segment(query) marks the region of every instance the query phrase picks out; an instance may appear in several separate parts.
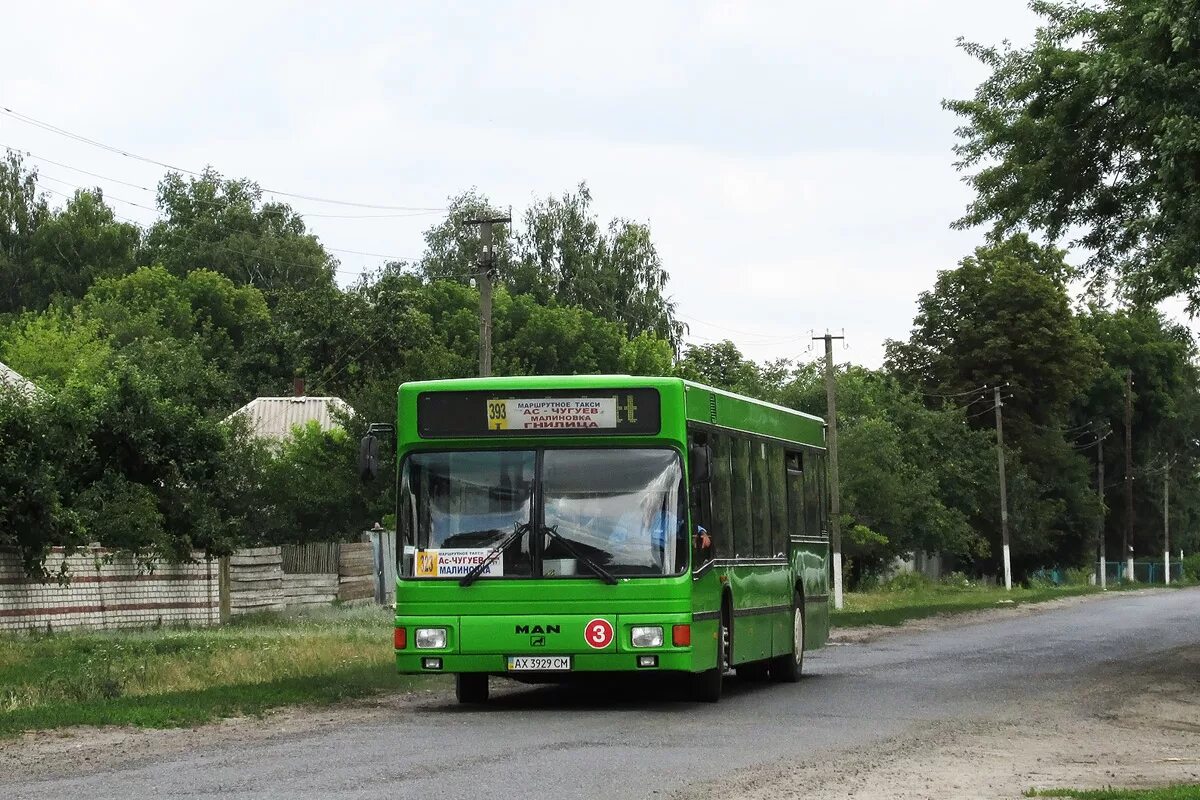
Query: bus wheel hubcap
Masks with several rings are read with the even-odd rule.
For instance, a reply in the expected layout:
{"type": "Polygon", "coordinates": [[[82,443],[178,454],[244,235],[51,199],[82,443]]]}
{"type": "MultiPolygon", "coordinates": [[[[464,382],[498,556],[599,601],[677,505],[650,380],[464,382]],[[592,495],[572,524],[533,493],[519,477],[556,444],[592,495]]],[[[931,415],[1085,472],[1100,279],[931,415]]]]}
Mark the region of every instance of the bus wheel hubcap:
{"type": "Polygon", "coordinates": [[[799,609],[794,611],[794,657],[797,663],[800,663],[803,653],[804,629],[803,617],[799,609]]]}

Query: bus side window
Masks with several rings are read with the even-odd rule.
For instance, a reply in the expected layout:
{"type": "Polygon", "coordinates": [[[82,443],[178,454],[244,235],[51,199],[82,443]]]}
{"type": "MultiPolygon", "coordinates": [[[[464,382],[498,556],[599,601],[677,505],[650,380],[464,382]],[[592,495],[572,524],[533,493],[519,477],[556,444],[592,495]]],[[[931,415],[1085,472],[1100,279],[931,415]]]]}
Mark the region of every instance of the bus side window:
{"type": "Polygon", "coordinates": [[[819,483],[817,463],[819,455],[816,451],[806,451],[804,455],[803,486],[804,492],[804,523],[803,534],[808,537],[818,537],[822,535],[821,489],[819,483]]]}
{"type": "Polygon", "coordinates": [[[732,515],[734,523],[733,552],[734,557],[748,558],[753,556],[753,516],[751,504],[751,443],[747,438],[738,437],[733,440],[732,467],[732,515]]]}
{"type": "Polygon", "coordinates": [[[784,451],[780,445],[770,444],[767,449],[768,463],[768,480],[770,492],[770,515],[771,523],[770,556],[775,557],[786,555],[789,548],[789,539],[787,513],[787,498],[784,451]]]}
{"type": "Polygon", "coordinates": [[[787,484],[788,524],[790,536],[802,536],[805,532],[804,516],[805,512],[804,483],[804,474],[802,470],[804,463],[803,453],[787,453],[787,470],[786,474],[787,484]]]}
{"type": "Polygon", "coordinates": [[[733,554],[734,520],[732,490],[732,441],[729,436],[720,433],[711,435],[710,440],[714,450],[712,480],[712,506],[713,528],[709,531],[713,541],[715,558],[730,558],[733,554]]]}
{"type": "MultiPolygon", "coordinates": [[[[688,537],[690,541],[695,541],[695,534],[702,528],[709,532],[710,538],[715,538],[712,509],[713,497],[713,485],[711,481],[705,484],[690,487],[689,496],[689,505],[692,527],[688,537]]],[[[693,567],[698,567],[711,558],[712,553],[703,553],[698,546],[693,545],[693,567]]],[[[703,445],[708,441],[705,433],[688,433],[688,450],[690,454],[693,445],[703,445]]]]}
{"type": "Polygon", "coordinates": [[[772,556],[772,533],[770,509],[771,503],[767,444],[761,441],[751,442],[752,453],[752,484],[754,541],[751,555],[760,558],[772,556]]]}

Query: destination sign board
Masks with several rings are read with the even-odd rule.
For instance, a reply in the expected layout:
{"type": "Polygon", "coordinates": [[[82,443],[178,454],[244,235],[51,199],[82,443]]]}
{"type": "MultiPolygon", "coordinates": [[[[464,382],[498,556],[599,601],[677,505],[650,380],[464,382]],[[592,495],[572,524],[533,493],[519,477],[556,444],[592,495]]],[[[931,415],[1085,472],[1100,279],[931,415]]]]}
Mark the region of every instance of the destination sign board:
{"type": "Polygon", "coordinates": [[[421,436],[427,438],[499,436],[658,434],[661,426],[660,398],[657,389],[633,389],[560,392],[542,390],[441,392],[425,392],[418,396],[418,429],[421,436]]]}

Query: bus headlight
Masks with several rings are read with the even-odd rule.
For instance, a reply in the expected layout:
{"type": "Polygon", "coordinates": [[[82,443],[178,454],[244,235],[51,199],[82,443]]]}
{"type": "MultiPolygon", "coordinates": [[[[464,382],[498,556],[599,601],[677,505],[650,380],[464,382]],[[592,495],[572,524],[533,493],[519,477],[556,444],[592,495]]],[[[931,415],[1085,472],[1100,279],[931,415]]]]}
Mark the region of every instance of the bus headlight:
{"type": "Polygon", "coordinates": [[[415,634],[415,645],[417,649],[440,649],[446,647],[447,637],[447,633],[445,628],[417,628],[415,634]]]}
{"type": "Polygon", "coordinates": [[[664,635],[662,626],[636,626],[631,629],[631,640],[632,646],[637,648],[658,647],[662,647],[664,640],[664,635]]]}

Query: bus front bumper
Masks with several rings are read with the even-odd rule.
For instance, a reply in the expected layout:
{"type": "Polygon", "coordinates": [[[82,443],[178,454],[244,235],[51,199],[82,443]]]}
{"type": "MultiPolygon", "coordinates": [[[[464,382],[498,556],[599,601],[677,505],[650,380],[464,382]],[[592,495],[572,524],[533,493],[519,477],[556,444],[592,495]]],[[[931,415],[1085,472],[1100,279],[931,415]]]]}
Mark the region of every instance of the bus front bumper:
{"type": "Polygon", "coordinates": [[[398,672],[408,674],[451,673],[529,674],[541,676],[579,672],[700,671],[713,665],[698,662],[698,656],[707,655],[710,662],[715,659],[716,624],[694,623],[691,613],[607,614],[424,616],[398,616],[395,656],[398,672]],[[661,630],[661,642],[651,646],[634,646],[636,632],[648,628],[661,630]],[[438,647],[429,647],[428,632],[439,631],[438,647]],[[602,644],[589,643],[587,636],[598,636],[602,644]],[[554,668],[542,670],[540,665],[552,663],[554,668]]]}
{"type": "Polygon", "coordinates": [[[691,652],[656,652],[642,653],[545,653],[546,657],[570,656],[572,667],[568,670],[540,671],[513,671],[508,668],[509,656],[501,654],[449,654],[396,652],[397,671],[402,674],[479,673],[538,676],[563,675],[586,672],[683,671],[688,672],[695,671],[691,652]],[[653,664],[639,666],[639,658],[653,658],[653,664]]]}

